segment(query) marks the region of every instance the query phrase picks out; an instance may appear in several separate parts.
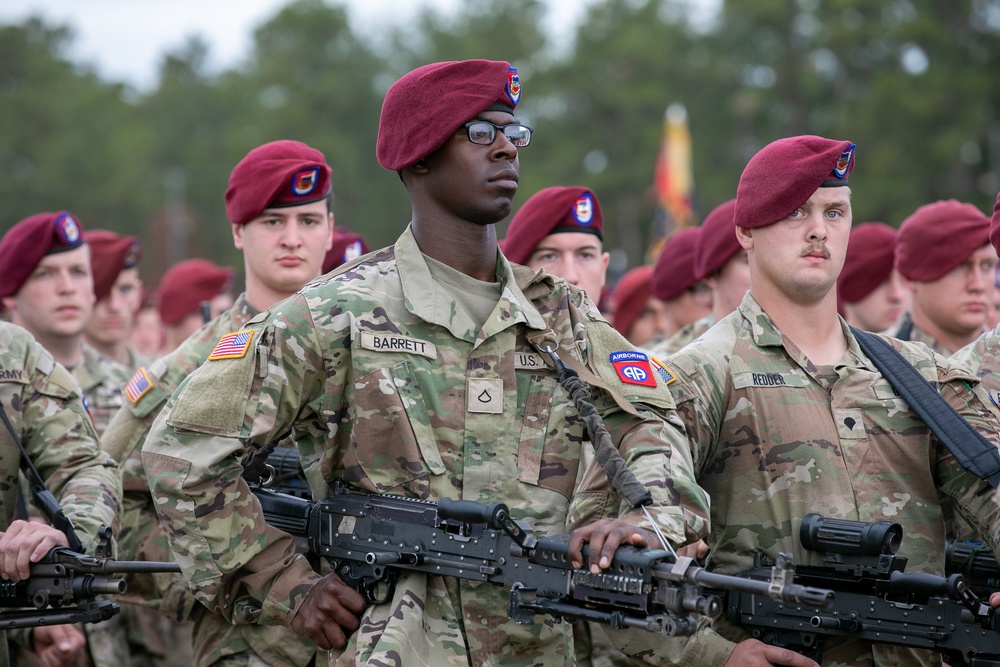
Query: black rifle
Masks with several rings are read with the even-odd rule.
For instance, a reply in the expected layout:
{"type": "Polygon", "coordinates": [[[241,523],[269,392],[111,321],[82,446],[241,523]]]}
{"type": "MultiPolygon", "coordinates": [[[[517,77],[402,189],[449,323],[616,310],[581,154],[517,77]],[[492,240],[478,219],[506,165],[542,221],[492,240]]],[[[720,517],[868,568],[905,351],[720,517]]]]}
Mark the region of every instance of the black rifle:
{"type": "Polygon", "coordinates": [[[440,503],[365,492],[335,482],[332,497],[317,503],[264,489],[254,489],[267,522],[295,536],[306,536],[311,552],[326,558],[340,578],[360,592],[371,605],[389,601],[399,574],[409,571],[448,576],[505,586],[510,592],[509,617],[521,624],[531,624],[538,613],[565,619],[595,621],[616,628],[640,628],[669,636],[689,634],[696,629],[696,614],[716,617],[722,610],[722,599],[704,589],[731,590],[825,608],[833,602],[830,591],[798,586],[791,582],[792,563],[781,561],[765,582],[707,572],[692,561],[668,551],[619,546],[611,566],[600,574],[592,574],[586,562],[581,570],[573,568],[568,557],[568,534],[537,539],[527,524],[512,517],[503,502],[486,506],[476,502],[442,499],[440,503]]]}
{"type": "MultiPolygon", "coordinates": [[[[954,573],[946,577],[923,573],[904,573],[906,558],[895,555],[904,535],[900,524],[891,522],[869,523],[825,518],[817,514],[808,514],[801,523],[800,538],[803,547],[823,553],[824,566],[794,566],[794,581],[802,585],[833,589],[837,603],[828,611],[809,605],[784,605],[757,594],[729,593],[728,617],[748,631],[752,637],[766,643],[802,652],[821,662],[824,639],[829,636],[848,637],[865,641],[926,649],[942,653],[952,666],[1000,667],[1000,636],[994,611],[973,593],[962,574],[954,573]]],[[[739,575],[764,580],[769,574],[769,559],[758,554],[755,567],[739,575]]]]}
{"type": "Polygon", "coordinates": [[[100,595],[118,595],[126,592],[126,581],[108,576],[114,574],[165,572],[181,572],[177,563],[146,561],[118,561],[109,557],[110,529],[102,526],[94,556],[83,555],[64,547],[57,547],[49,551],[41,562],[31,564],[29,578],[19,582],[0,582],[0,629],[4,630],[79,622],[90,623],[107,620],[121,610],[113,601],[96,599],[100,595]]]}

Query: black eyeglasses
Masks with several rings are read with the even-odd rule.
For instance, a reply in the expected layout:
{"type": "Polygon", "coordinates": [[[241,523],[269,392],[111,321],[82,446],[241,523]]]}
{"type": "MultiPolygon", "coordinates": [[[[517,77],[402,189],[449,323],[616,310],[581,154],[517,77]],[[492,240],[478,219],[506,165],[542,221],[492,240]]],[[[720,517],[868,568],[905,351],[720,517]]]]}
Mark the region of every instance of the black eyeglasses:
{"type": "Polygon", "coordinates": [[[465,124],[469,139],[472,143],[480,145],[490,145],[494,142],[498,129],[516,148],[524,147],[529,145],[533,129],[520,124],[511,124],[499,126],[487,121],[477,120],[465,124]]]}

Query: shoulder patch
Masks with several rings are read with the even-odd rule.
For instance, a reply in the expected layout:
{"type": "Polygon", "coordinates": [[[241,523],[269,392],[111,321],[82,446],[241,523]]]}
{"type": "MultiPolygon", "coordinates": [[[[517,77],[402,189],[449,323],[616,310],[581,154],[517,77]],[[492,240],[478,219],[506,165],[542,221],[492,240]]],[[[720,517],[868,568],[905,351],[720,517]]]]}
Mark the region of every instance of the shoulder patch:
{"type": "Polygon", "coordinates": [[[145,369],[141,366],[128,382],[125,387],[125,393],[129,401],[134,405],[146,394],[150,391],[153,385],[145,369]]]}
{"type": "Polygon", "coordinates": [[[243,358],[246,354],[253,336],[253,330],[243,330],[223,335],[213,350],[206,359],[211,360],[232,359],[243,358]]]}
{"type": "Polygon", "coordinates": [[[669,369],[666,364],[654,356],[650,356],[650,365],[654,371],[666,385],[670,385],[671,383],[675,382],[677,378],[676,374],[669,369]]]}
{"type": "Polygon", "coordinates": [[[645,353],[634,351],[618,351],[610,353],[610,361],[621,381],[628,384],[656,387],[656,381],[651,369],[648,357],[645,353]]]}

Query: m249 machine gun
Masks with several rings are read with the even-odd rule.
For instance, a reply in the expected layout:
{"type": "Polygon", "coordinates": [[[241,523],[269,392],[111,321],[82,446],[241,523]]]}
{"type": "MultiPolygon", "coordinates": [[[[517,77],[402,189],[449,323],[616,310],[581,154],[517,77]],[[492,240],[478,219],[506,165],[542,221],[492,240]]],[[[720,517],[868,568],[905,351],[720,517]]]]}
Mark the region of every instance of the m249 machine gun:
{"type": "Polygon", "coordinates": [[[41,562],[31,564],[29,578],[20,582],[0,582],[0,630],[5,630],[71,623],[94,623],[109,619],[120,611],[119,605],[109,600],[97,599],[101,595],[116,595],[126,593],[126,582],[108,575],[159,572],[180,572],[180,565],[169,562],[137,561],[118,561],[109,557],[110,529],[102,526],[94,556],[83,555],[64,547],[57,547],[49,551],[41,562]]]}
{"type": "MultiPolygon", "coordinates": [[[[794,581],[801,585],[827,588],[835,591],[835,604],[826,609],[800,604],[786,604],[755,594],[729,593],[727,607],[729,618],[747,630],[754,638],[769,644],[795,650],[821,660],[824,639],[831,636],[848,637],[872,642],[927,649],[942,653],[949,664],[976,667],[1000,667],[1000,632],[994,611],[971,590],[962,574],[953,573],[945,577],[930,574],[904,572],[906,558],[895,555],[904,536],[901,525],[893,522],[869,523],[825,518],[817,514],[808,514],[801,523],[800,538],[803,547],[823,553],[823,566],[794,566],[794,581]]],[[[756,567],[739,575],[755,579],[767,579],[770,569],[768,558],[758,555],[756,567]]]]}
{"type": "Polygon", "coordinates": [[[791,580],[792,564],[783,560],[761,581],[707,572],[689,559],[664,550],[619,547],[610,567],[599,574],[591,573],[586,562],[580,570],[573,567],[568,554],[568,535],[537,538],[525,522],[512,518],[506,505],[444,499],[439,503],[357,490],[337,483],[331,497],[318,503],[263,489],[255,489],[267,522],[295,536],[306,536],[310,551],[327,559],[340,578],[360,592],[372,605],[389,601],[399,575],[411,572],[441,575],[504,586],[510,591],[508,614],[516,623],[532,624],[536,613],[569,620],[588,620],[619,628],[638,628],[670,636],[690,634],[696,627],[696,615],[717,616],[722,610],[722,599],[706,589],[738,591],[790,603],[826,609],[832,602],[830,591],[795,585],[791,580]]]}

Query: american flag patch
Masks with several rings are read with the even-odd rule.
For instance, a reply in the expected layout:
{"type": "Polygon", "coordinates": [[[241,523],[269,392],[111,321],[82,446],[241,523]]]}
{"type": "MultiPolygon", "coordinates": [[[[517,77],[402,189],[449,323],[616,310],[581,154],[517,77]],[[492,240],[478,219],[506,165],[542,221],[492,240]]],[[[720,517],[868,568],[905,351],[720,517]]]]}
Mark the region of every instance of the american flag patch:
{"type": "Polygon", "coordinates": [[[133,404],[137,404],[140,399],[152,388],[151,382],[144,368],[140,368],[131,378],[125,387],[125,393],[127,397],[133,404]]]}
{"type": "Polygon", "coordinates": [[[222,337],[212,352],[208,357],[208,360],[214,360],[240,358],[244,357],[249,347],[254,332],[251,330],[244,330],[225,335],[222,337]]]}
{"type": "Polygon", "coordinates": [[[665,384],[669,385],[676,380],[676,376],[668,369],[664,363],[655,357],[651,356],[650,359],[650,364],[653,370],[665,384]]]}

